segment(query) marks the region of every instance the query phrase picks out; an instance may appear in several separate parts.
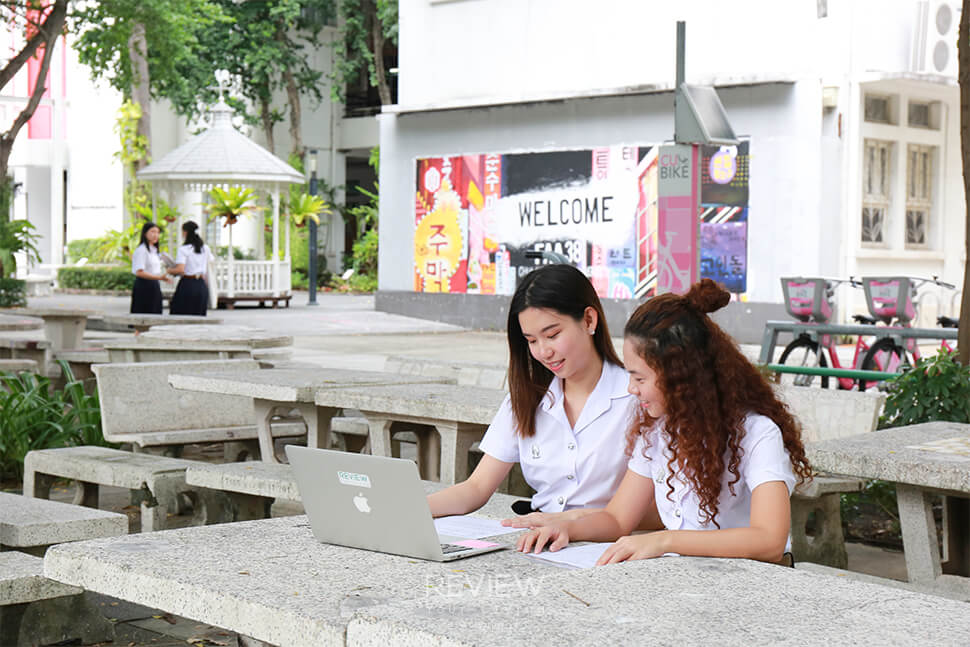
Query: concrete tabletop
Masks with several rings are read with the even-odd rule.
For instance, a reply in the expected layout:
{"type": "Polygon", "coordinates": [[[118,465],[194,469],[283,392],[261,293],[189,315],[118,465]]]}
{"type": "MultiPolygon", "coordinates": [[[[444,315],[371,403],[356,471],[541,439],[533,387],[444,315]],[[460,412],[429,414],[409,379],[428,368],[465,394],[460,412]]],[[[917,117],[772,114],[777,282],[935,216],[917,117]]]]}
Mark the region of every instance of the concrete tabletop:
{"type": "Polygon", "coordinates": [[[45,556],[45,575],[56,580],[232,630],[275,645],[300,646],[343,645],[347,624],[358,608],[426,595],[430,588],[449,582],[458,570],[479,581],[507,580],[509,571],[520,577],[537,578],[557,570],[508,550],[449,563],[439,563],[318,543],[313,537],[305,515],[264,520],[215,525],[129,536],[127,540],[97,540],[54,546],[45,556]]]}
{"type": "Polygon", "coordinates": [[[806,448],[809,460],[816,469],[835,473],[889,481],[923,487],[970,493],[970,425],[946,422],[933,422],[882,430],[850,437],[807,444],[806,448]]]}
{"type": "Polygon", "coordinates": [[[169,375],[169,383],[176,389],[242,396],[282,402],[300,402],[313,403],[316,392],[320,389],[367,385],[374,386],[405,384],[454,383],[454,380],[444,377],[429,377],[376,372],[313,367],[309,368],[289,368],[224,371],[193,375],[169,375]]]}
{"type": "Polygon", "coordinates": [[[4,313],[0,315],[0,331],[12,331],[35,330],[43,328],[43,320],[39,318],[4,313]]]}
{"type": "Polygon", "coordinates": [[[490,424],[506,395],[506,391],[461,385],[435,384],[400,384],[379,386],[361,386],[350,389],[323,389],[316,393],[315,401],[318,406],[358,409],[365,412],[376,412],[394,416],[403,416],[486,425],[490,424]]]}
{"type": "Polygon", "coordinates": [[[48,307],[18,307],[18,308],[3,309],[3,314],[23,315],[35,317],[40,317],[45,319],[52,318],[84,318],[101,314],[94,310],[70,308],[48,307]]]}
{"type": "Polygon", "coordinates": [[[104,342],[105,348],[116,349],[141,348],[155,348],[175,350],[186,349],[235,349],[239,348],[252,349],[291,346],[294,340],[291,336],[278,334],[261,329],[238,325],[183,325],[158,325],[132,339],[112,340],[104,342]]]}
{"type": "Polygon", "coordinates": [[[138,327],[149,327],[161,325],[198,325],[202,324],[217,325],[222,323],[222,319],[205,316],[191,315],[147,314],[106,314],[101,317],[104,322],[138,327]]]}
{"type": "Polygon", "coordinates": [[[469,588],[453,587],[440,595],[432,591],[421,597],[359,609],[348,625],[347,646],[425,645],[497,647],[507,645],[800,645],[962,645],[970,633],[970,616],[966,603],[747,560],[669,557],[575,571],[561,571],[536,579],[518,573],[500,586],[481,586],[472,579],[469,588]]]}

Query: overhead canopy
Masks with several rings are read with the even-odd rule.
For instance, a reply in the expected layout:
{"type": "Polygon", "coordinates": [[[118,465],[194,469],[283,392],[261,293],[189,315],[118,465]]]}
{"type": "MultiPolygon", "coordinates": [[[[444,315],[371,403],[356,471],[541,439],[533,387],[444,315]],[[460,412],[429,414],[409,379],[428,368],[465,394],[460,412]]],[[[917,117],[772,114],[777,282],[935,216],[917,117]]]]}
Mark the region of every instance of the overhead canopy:
{"type": "Polygon", "coordinates": [[[206,191],[215,186],[248,186],[259,189],[273,190],[284,184],[301,184],[306,181],[304,175],[232,127],[231,121],[232,109],[221,99],[212,110],[213,122],[211,127],[136,173],[139,180],[152,182],[155,188],[178,189],[193,191],[206,191]]]}

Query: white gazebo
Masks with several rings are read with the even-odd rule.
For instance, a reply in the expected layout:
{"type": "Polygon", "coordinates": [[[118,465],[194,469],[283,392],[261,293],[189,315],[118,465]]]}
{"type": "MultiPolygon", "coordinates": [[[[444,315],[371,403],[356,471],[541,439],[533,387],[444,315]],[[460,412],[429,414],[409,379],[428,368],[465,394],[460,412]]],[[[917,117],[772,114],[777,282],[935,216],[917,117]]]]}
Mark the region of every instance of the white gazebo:
{"type": "Polygon", "coordinates": [[[290,184],[302,184],[306,180],[300,172],[236,130],[231,124],[232,110],[221,98],[212,110],[212,126],[158,160],[148,165],[136,174],[139,180],[152,182],[153,213],[158,192],[162,191],[170,203],[176,191],[208,191],[215,187],[243,186],[271,193],[273,206],[272,239],[272,257],[268,260],[243,261],[234,259],[231,250],[226,260],[218,259],[212,272],[219,297],[231,304],[238,300],[271,300],[276,304],[280,299],[288,302],[291,292],[290,227],[285,227],[285,254],[281,261],[279,251],[280,192],[290,184]]]}

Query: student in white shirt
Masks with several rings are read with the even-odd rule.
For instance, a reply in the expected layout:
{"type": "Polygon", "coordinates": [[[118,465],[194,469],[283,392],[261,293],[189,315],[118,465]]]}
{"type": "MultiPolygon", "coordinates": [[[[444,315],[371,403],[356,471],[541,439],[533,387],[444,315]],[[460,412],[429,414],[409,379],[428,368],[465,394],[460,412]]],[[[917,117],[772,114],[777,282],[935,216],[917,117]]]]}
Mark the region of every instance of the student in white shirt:
{"type": "Polygon", "coordinates": [[[168,270],[169,274],[182,275],[170,303],[170,314],[206,316],[209,297],[206,276],[211,253],[197,232],[198,226],[194,221],[186,221],[182,227],[184,243],[177,251],[176,265],[168,270]]]}
{"type": "Polygon", "coordinates": [[[140,241],[132,256],[132,272],[135,276],[132,293],[130,313],[162,314],[162,296],[159,281],[169,282],[171,278],[162,270],[158,247],[158,243],[160,236],[160,228],[154,222],[147,222],[142,226],[140,241]]]}
{"type": "Polygon", "coordinates": [[[509,351],[509,393],[480,443],[484,456],[468,480],[429,496],[429,505],[434,517],[472,512],[485,504],[516,462],[520,462],[525,480],[536,492],[530,504],[514,510],[527,515],[505,522],[516,527],[536,526],[557,519],[578,517],[591,509],[605,506],[621,480],[627,460],[622,441],[635,413],[635,400],[626,391],[626,373],[613,347],[602,306],[590,281],[580,270],[568,265],[544,265],[522,278],[510,303],[507,328],[509,351]]]}
{"type": "Polygon", "coordinates": [[[716,557],[737,557],[789,563],[790,495],[796,482],[812,477],[802,444],[798,424],[760,372],[740,353],[734,341],[707,315],[727,304],[731,295],[707,278],[684,295],[666,294],[648,300],[635,311],[625,327],[624,358],[630,375],[629,390],[640,402],[639,418],[628,436],[627,451],[632,453],[626,476],[605,510],[582,518],[533,530],[521,537],[516,547],[522,551],[558,550],[571,541],[616,541],[598,561],[602,564],[661,556],[667,553],[716,557]],[[640,521],[657,531],[630,535],[640,521]]]}

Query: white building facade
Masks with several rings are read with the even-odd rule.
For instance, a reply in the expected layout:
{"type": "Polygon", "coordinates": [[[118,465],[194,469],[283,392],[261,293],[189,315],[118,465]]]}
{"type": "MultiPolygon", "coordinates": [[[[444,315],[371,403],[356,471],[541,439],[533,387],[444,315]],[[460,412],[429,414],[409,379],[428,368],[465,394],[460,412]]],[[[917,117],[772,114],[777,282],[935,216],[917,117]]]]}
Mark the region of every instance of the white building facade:
{"type": "MultiPolygon", "coordinates": [[[[786,318],[781,303],[781,276],[935,275],[958,285],[962,280],[965,211],[959,136],[959,92],[956,82],[956,39],[960,3],[907,0],[815,0],[715,3],[688,0],[675,5],[624,0],[400,0],[399,101],[381,114],[381,205],[379,307],[404,313],[453,311],[454,303],[420,290],[414,253],[416,160],[475,154],[509,154],[598,149],[628,145],[653,146],[672,140],[676,20],[686,21],[686,82],[716,87],[734,130],[750,146],[745,287],[732,329],[751,327],[759,336],[763,318],[786,318]],[[941,11],[952,17],[939,34],[936,19],[941,11]]],[[[841,317],[865,310],[862,295],[846,287],[841,293],[841,317]]],[[[934,311],[952,315],[950,295],[934,296],[934,311]]],[[[470,295],[460,301],[470,317],[479,311],[470,295]]],[[[508,299],[495,297],[486,309],[492,312],[508,299]]],[[[637,301],[613,304],[628,313],[637,301]]]]}

